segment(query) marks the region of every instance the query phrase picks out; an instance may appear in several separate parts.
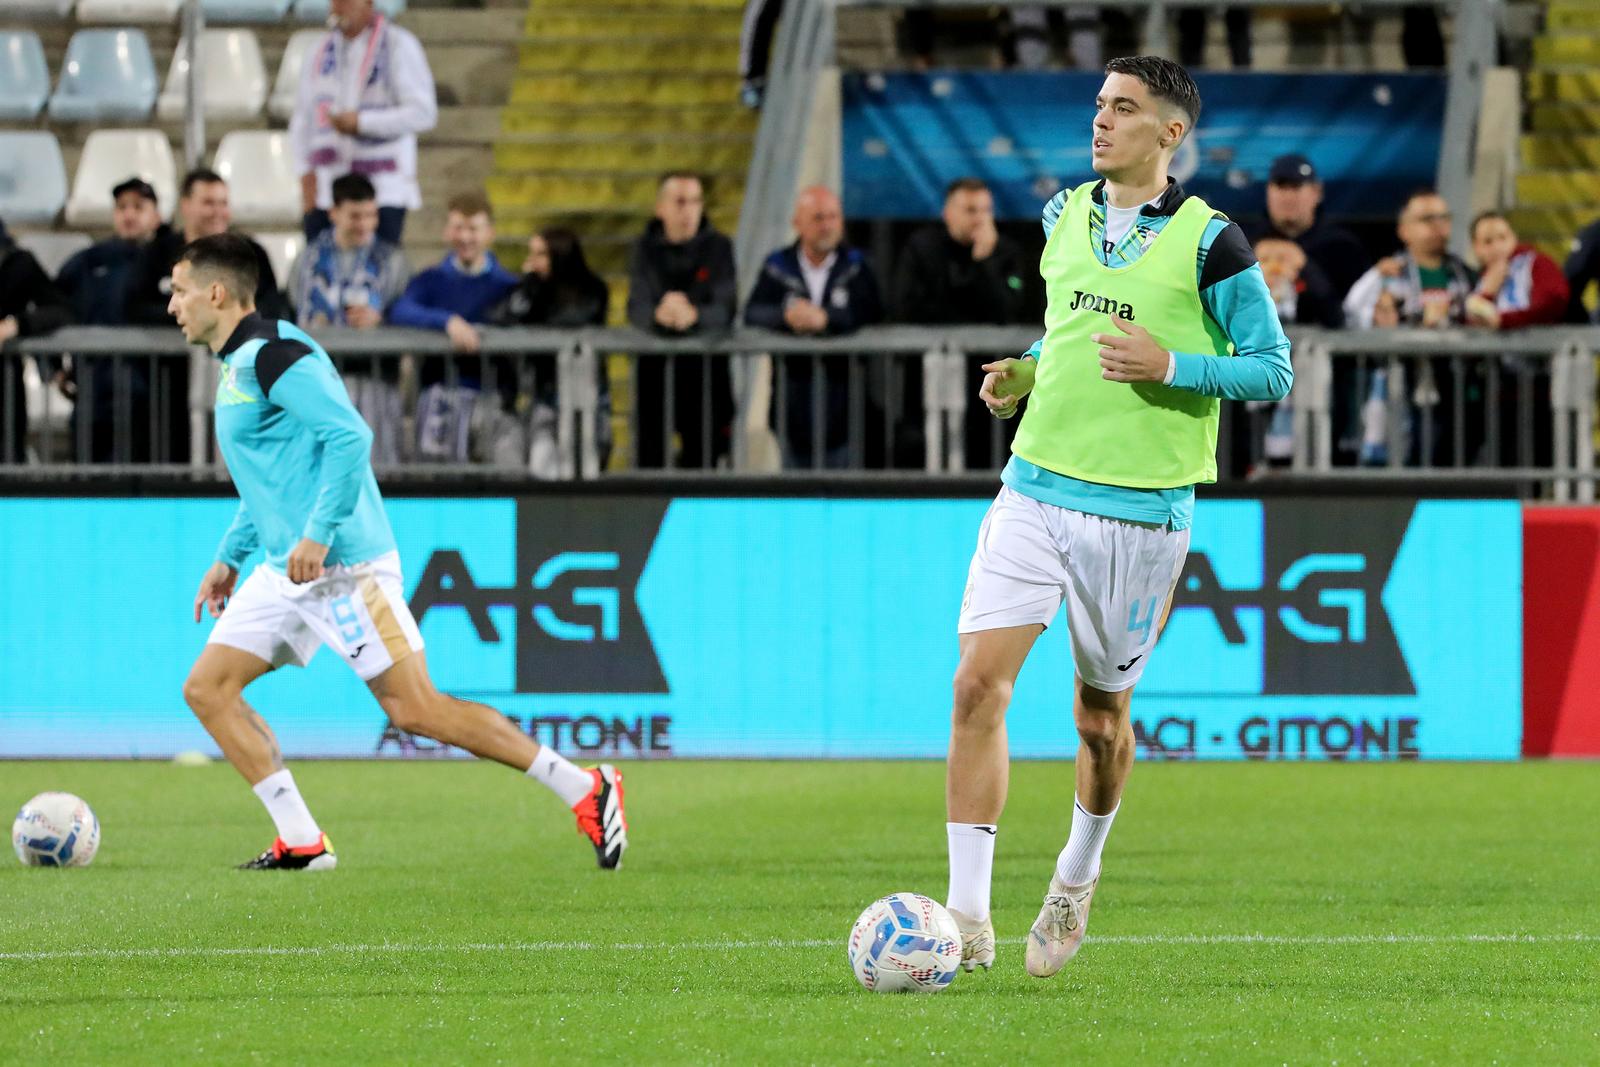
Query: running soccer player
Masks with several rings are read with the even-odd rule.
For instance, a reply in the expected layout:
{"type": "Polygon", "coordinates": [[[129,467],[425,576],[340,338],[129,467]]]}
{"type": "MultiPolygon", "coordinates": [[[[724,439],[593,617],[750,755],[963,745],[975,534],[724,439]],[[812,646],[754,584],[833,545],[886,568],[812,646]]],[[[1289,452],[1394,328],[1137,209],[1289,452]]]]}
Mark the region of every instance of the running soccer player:
{"type": "Polygon", "coordinates": [[[1169,164],[1201,113],[1198,89],[1186,70],[1164,58],[1134,57],[1112,60],[1095,104],[1090,161],[1101,179],[1057,194],[1043,210],[1046,244],[1039,267],[1047,289],[1046,334],[1023,356],[988,364],[980,395],[995,417],[1011,418],[1024,395],[1030,398],[996,499],[981,526],[961,609],[947,786],[950,911],[963,931],[963,967],[990,967],[996,954],[989,895],[998,820],[1006,800],[1008,773],[1005,715],[1015,680],[1034,643],[1065,602],[1076,671],[1073,712],[1079,737],[1071,830],[1026,943],[1026,970],[1039,978],[1054,975],[1079,950],[1100,871],[1100,860],[1135,753],[1129,713],[1131,692],[1149,661],[1187,552],[1196,484],[1215,481],[1219,398],[1279,400],[1293,382],[1288,345],[1264,278],[1241,229],[1168,178],[1169,164]]]}
{"type": "Polygon", "coordinates": [[[242,501],[195,598],[195,621],[205,606],[217,621],[184,686],[185,700],[234,767],[252,786],[276,825],[277,837],[245,870],[327,870],[336,866],[335,854],[282,761],[275,734],[241,695],[250,683],[279,665],[305,665],[322,644],[330,645],[364,681],[394,725],[526,772],[575,810],[579,830],[593,844],[600,868],[619,867],[627,843],[621,774],[607,764],[585,771],[520,731],[494,708],[441,695],[428,675],[422,639],[405,598],[397,549],[370,463],[372,432],[354,408],[329,356],[313,339],[289,323],[255,314],[256,258],[251,243],[226,233],[197,240],[185,249],[172,271],[169,310],[191,343],[207,345],[222,361],[216,400],[216,439],[242,501]],[[235,590],[240,570],[259,546],[266,557],[235,590]]]}

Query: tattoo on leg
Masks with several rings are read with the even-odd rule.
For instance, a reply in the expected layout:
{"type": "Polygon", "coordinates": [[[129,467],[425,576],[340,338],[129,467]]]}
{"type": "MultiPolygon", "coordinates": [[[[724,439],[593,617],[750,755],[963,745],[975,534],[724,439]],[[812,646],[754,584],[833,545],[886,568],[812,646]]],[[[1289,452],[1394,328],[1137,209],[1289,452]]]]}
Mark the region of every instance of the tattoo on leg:
{"type": "Polygon", "coordinates": [[[239,709],[247,724],[261,736],[263,740],[267,743],[272,764],[275,769],[282,769],[283,763],[279,746],[273,733],[258,713],[241,699],[239,703],[239,709]]]}

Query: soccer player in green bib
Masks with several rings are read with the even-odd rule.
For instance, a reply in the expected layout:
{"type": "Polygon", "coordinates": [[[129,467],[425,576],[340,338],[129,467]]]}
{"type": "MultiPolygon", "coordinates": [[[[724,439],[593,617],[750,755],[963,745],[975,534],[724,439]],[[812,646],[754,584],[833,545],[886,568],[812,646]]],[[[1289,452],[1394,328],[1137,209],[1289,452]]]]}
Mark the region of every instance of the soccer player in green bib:
{"type": "Polygon", "coordinates": [[[988,364],[980,395],[994,416],[1009,419],[1029,397],[1000,492],[982,523],[961,608],[948,774],[949,909],[963,932],[963,967],[991,967],[996,953],[989,895],[996,834],[1009,783],[1005,714],[1016,678],[1034,643],[1064,604],[1076,670],[1073,711],[1079,738],[1071,829],[1026,942],[1026,969],[1038,978],[1054,975],[1081,946],[1107,840],[1134,757],[1130,694],[1151,656],[1187,553],[1196,484],[1215,481],[1219,399],[1280,400],[1293,383],[1289,349],[1267,285],[1241,229],[1167,176],[1175,152],[1193,130],[1202,106],[1197,87],[1185,69],[1165,59],[1143,56],[1113,60],[1095,103],[1090,161],[1100,179],[1057,194],[1043,210],[1046,243],[1040,266],[1048,297],[1044,337],[1023,356],[988,364]]]}

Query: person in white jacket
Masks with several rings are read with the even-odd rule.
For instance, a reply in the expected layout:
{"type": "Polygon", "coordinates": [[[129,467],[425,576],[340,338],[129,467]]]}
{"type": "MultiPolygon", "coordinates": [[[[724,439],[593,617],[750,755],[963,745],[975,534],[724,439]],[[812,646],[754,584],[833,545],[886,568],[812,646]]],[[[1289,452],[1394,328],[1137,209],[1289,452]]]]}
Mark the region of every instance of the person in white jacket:
{"type": "Polygon", "coordinates": [[[434,81],[424,50],[415,36],[373,9],[373,0],[331,0],[328,35],[307,55],[289,134],[294,161],[301,178],[305,234],[309,242],[330,225],[333,180],[350,172],[368,177],[376,189],[380,213],[378,237],[399,246],[406,212],[422,205],[417,175],[417,135],[433,128],[438,117],[434,81]]]}

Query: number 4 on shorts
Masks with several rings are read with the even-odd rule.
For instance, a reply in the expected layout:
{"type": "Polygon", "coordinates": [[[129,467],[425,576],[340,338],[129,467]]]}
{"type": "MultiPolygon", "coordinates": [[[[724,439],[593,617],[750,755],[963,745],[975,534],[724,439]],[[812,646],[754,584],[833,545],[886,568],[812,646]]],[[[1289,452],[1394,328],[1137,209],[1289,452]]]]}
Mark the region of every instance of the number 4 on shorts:
{"type": "Polygon", "coordinates": [[[1140,634],[1140,645],[1147,643],[1155,623],[1160,597],[1151,597],[1148,602],[1148,606],[1141,618],[1141,605],[1145,602],[1137,599],[1131,603],[1130,610],[1128,632],[1140,634]]]}

